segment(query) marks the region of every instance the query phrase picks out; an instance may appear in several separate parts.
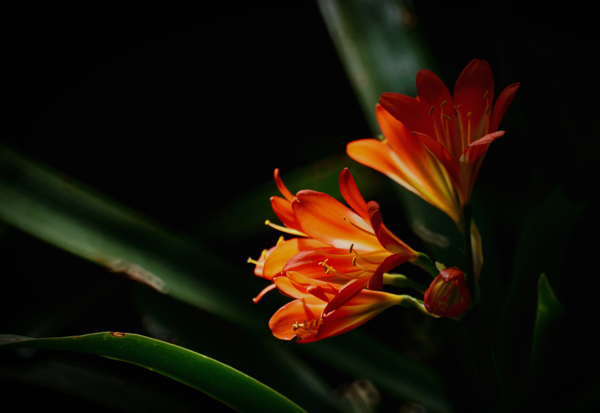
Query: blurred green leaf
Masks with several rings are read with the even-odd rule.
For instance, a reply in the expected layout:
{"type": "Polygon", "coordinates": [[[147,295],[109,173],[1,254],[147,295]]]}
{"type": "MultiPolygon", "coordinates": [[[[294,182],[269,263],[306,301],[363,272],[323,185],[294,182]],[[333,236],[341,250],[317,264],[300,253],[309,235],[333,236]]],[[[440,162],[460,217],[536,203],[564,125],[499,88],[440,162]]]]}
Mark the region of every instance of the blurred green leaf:
{"type": "Polygon", "coordinates": [[[65,350],[94,354],[138,365],[172,378],[197,389],[241,412],[262,412],[267,411],[288,412],[305,412],[301,408],[280,394],[252,378],[226,365],[197,353],[178,346],[136,334],[106,332],[70,337],[33,339],[25,337],[8,335],[0,335],[0,347],[26,347],[65,350]]]}
{"type": "Polygon", "coordinates": [[[555,294],[548,280],[546,274],[542,273],[539,278],[538,287],[537,308],[533,338],[530,367],[531,374],[535,374],[539,369],[542,363],[545,348],[552,329],[557,322],[564,317],[565,313],[564,309],[555,294]]]}
{"type": "Polygon", "coordinates": [[[147,218],[59,173],[43,167],[0,146],[0,219],[34,236],[71,253],[104,266],[110,271],[120,273],[172,297],[218,315],[226,319],[250,327],[258,327],[261,322],[258,312],[249,310],[252,306],[251,300],[242,295],[255,286],[249,277],[238,275],[240,271],[225,261],[218,261],[200,245],[172,234],[147,218]],[[228,279],[233,280],[238,288],[232,289],[225,288],[228,279]],[[200,276],[213,273],[212,277],[200,276]]]}
{"type": "Polygon", "coordinates": [[[361,104],[365,116],[368,120],[372,133],[380,134],[375,114],[375,105],[383,92],[396,92],[411,95],[416,95],[415,77],[418,70],[430,67],[427,57],[415,28],[416,18],[408,8],[404,7],[402,2],[395,0],[368,1],[356,0],[318,0],[318,4],[332,39],[361,104]]]}
{"type": "Polygon", "coordinates": [[[499,365],[512,368],[511,375],[518,375],[527,370],[530,357],[530,342],[524,342],[523,337],[530,337],[535,320],[536,309],[535,305],[539,279],[536,274],[544,273],[553,285],[558,285],[569,237],[576,221],[581,214],[584,205],[573,203],[567,196],[562,187],[557,186],[546,198],[539,207],[529,213],[517,246],[514,270],[507,297],[499,336],[502,340],[502,360],[499,365]]]}
{"type": "MultiPolygon", "coordinates": [[[[161,379],[154,382],[148,380],[141,382],[135,374],[128,374],[130,370],[93,362],[92,358],[72,360],[67,357],[52,356],[6,366],[2,365],[2,376],[29,385],[37,386],[78,397],[103,406],[107,408],[125,412],[191,412],[196,404],[191,404],[188,398],[183,397],[187,392],[194,393],[194,400],[198,399],[198,393],[192,389],[172,381],[165,377],[153,375],[161,379]],[[163,381],[171,381],[174,386],[170,386],[163,381]]],[[[7,404],[13,399],[12,394],[2,400],[7,404]]],[[[139,370],[136,366],[124,366],[139,370]]]]}
{"type": "MultiPolygon", "coordinates": [[[[245,334],[268,333],[267,321],[274,310],[252,304],[251,297],[260,290],[250,267],[246,273],[224,260],[219,260],[198,243],[173,235],[148,219],[67,177],[36,164],[0,146],[0,219],[40,239],[83,258],[95,262],[149,286],[161,293],[227,320],[242,329],[245,334]]],[[[371,380],[397,396],[412,400],[432,398],[432,411],[449,411],[444,408],[435,410],[437,402],[444,404],[438,376],[433,372],[424,373],[425,366],[407,359],[357,332],[356,336],[340,337],[334,346],[326,342],[319,348],[328,349],[319,352],[317,343],[305,347],[316,346],[312,352],[324,363],[343,372],[371,380]],[[354,368],[356,361],[364,359],[366,352],[371,355],[384,354],[388,356],[369,359],[369,369],[363,372],[354,368]],[[390,375],[404,385],[398,386],[390,379],[390,375]],[[363,344],[358,347],[355,340],[363,344]]],[[[304,369],[290,365],[302,383],[307,376],[304,369]]],[[[293,343],[285,343],[290,349],[298,350],[293,343]]],[[[333,182],[337,186],[337,178],[333,182]]]]}

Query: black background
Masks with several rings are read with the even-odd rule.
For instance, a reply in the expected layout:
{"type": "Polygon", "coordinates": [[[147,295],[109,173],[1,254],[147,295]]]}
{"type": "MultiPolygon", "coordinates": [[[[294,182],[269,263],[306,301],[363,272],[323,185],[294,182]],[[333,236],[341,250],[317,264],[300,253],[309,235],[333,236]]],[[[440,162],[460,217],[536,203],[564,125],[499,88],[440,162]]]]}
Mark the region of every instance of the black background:
{"type": "MultiPolygon", "coordinates": [[[[3,28],[2,139],[27,155],[53,167],[176,230],[205,242],[229,259],[241,262],[265,247],[263,238],[241,251],[237,243],[211,242],[201,228],[246,190],[271,181],[274,167],[290,170],[342,153],[349,141],[371,136],[315,3],[201,5],[197,3],[136,5],[115,3],[77,5],[30,4],[5,10],[3,28]]],[[[474,57],[490,61],[498,91],[516,80],[522,84],[502,126],[508,133],[492,145],[477,184],[488,186],[499,200],[522,204],[514,211],[503,211],[498,201],[496,241],[510,269],[517,233],[533,209],[560,183],[571,201],[585,206],[571,235],[557,294],[572,318],[563,338],[573,369],[565,380],[574,387],[586,387],[597,374],[598,364],[591,338],[595,326],[588,317],[596,312],[597,292],[598,221],[595,194],[598,189],[598,78],[595,60],[599,47],[592,10],[563,5],[523,10],[518,2],[482,2],[475,7],[456,5],[435,7],[420,2],[412,6],[419,30],[434,60],[437,74],[451,87],[463,67],[474,57]]],[[[73,274],[84,265],[12,229],[5,244],[7,270],[21,274],[4,288],[15,302],[32,286],[29,299],[39,305],[79,291],[76,274],[70,278],[73,291],[51,291],[52,282],[32,275],[44,272],[43,256],[29,257],[31,245],[73,269],[63,273],[73,274]]],[[[136,329],[138,321],[132,309],[122,308],[120,315],[93,315],[85,326],[93,331],[136,329]],[[122,328],[107,323],[118,319],[122,328]]],[[[62,403],[61,395],[41,393],[49,405],[62,403]]]]}

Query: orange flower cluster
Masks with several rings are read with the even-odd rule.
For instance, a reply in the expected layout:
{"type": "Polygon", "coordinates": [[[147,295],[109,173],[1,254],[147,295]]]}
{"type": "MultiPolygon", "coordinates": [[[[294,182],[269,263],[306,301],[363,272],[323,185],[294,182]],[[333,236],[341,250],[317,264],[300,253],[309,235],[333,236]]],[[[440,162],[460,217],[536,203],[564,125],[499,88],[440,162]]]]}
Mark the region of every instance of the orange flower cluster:
{"type": "MultiPolygon", "coordinates": [[[[279,309],[268,323],[277,338],[307,343],[334,336],[355,328],[393,305],[413,306],[433,317],[460,317],[472,303],[464,272],[455,267],[442,269],[438,273],[429,257],[412,249],[383,224],[379,205],[373,201],[366,203],[347,168],[339,176],[339,188],[348,207],[326,194],[304,189],[294,196],[283,183],[276,168],[274,175],[277,186],[283,197],[271,197],[274,212],[285,226],[266,224],[297,237],[286,240],[281,237],[276,246],[264,251],[257,261],[249,259],[255,265],[255,274],[273,282],[254,299],[255,303],[268,291],[275,289],[294,300],[279,309]],[[426,268],[435,278],[427,289],[399,275],[386,274],[392,269],[407,262],[426,268]],[[406,295],[396,295],[380,291],[384,283],[412,287],[424,294],[424,302],[406,295]]],[[[462,72],[455,86],[453,96],[436,75],[423,69],[417,75],[418,98],[392,93],[383,93],[375,112],[386,140],[365,139],[350,143],[346,151],[354,159],[383,173],[446,213],[460,226],[471,225],[471,235],[475,241],[476,272],[481,265],[480,240],[474,223],[464,222],[464,207],[469,204],[473,186],[489,145],[505,132],[496,130],[518,88],[518,84],[507,86],[493,106],[494,84],[489,63],[473,59],[462,72]]]]}
{"type": "Polygon", "coordinates": [[[303,342],[309,342],[343,333],[365,322],[390,306],[400,304],[403,297],[377,291],[383,287],[383,273],[407,261],[417,261],[420,255],[396,236],[383,224],[379,205],[373,201],[366,203],[348,169],[343,169],[339,179],[340,190],[345,200],[352,208],[347,207],[327,194],[309,190],[300,191],[294,197],[282,182],[276,169],[275,180],[283,197],[272,197],[271,202],[275,213],[286,226],[282,227],[271,225],[281,230],[299,236],[285,241],[281,240],[276,246],[264,252],[256,263],[255,275],[274,281],[255,300],[260,299],[264,293],[274,288],[296,300],[280,309],[269,322],[275,336],[284,339],[296,337],[303,342]]]}
{"type": "Polygon", "coordinates": [[[517,82],[505,88],[494,105],[494,82],[490,66],[486,61],[474,59],[464,69],[456,82],[453,96],[437,75],[427,69],[419,71],[416,78],[418,97],[414,98],[396,93],[383,93],[376,108],[377,118],[386,141],[382,142],[374,139],[367,139],[351,142],[347,147],[347,154],[357,161],[385,174],[429,203],[442,210],[458,224],[463,206],[469,204],[472,190],[489,145],[496,139],[504,135],[504,131],[497,131],[498,127],[519,86],[517,82]]]}

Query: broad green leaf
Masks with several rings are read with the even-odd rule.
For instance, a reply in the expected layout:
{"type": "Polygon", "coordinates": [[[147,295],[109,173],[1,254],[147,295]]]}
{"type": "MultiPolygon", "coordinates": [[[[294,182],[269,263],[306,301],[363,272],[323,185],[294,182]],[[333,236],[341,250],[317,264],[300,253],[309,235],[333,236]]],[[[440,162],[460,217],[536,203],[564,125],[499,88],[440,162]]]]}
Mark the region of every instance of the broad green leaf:
{"type": "Polygon", "coordinates": [[[554,189],[538,208],[531,211],[527,219],[517,246],[514,269],[503,316],[500,336],[503,342],[501,365],[512,365],[514,370],[511,374],[521,374],[518,370],[528,370],[530,342],[524,342],[522,337],[531,337],[531,330],[534,324],[536,309],[535,305],[539,279],[536,274],[544,273],[552,284],[556,284],[561,271],[566,248],[574,225],[584,205],[573,204],[560,186],[554,189]]]}
{"type": "Polygon", "coordinates": [[[228,320],[257,329],[261,322],[259,310],[251,311],[252,303],[244,293],[258,287],[252,277],[241,274],[237,268],[223,260],[216,260],[206,249],[194,242],[174,235],[137,213],[56,172],[41,166],[0,146],[0,219],[30,234],[66,251],[104,266],[110,271],[119,273],[149,286],[162,293],[215,314],[228,320]],[[236,288],[226,289],[227,281],[235,283],[236,288]]]}
{"type": "MultiPolygon", "coordinates": [[[[55,352],[45,357],[25,360],[1,366],[3,378],[17,381],[33,389],[40,387],[64,394],[66,394],[104,406],[109,409],[131,413],[164,411],[175,412],[190,412],[197,404],[192,402],[198,400],[198,392],[166,377],[154,375],[153,380],[146,380],[139,382],[139,368],[133,365],[121,364],[120,368],[115,369],[114,363],[107,363],[103,359],[87,357],[74,360],[70,359],[71,353],[66,354],[55,352]]],[[[21,393],[17,395],[8,395],[4,400],[5,405],[14,396],[23,397],[21,393]]],[[[34,349],[19,349],[33,351],[34,349]]]]}
{"type": "MultiPolygon", "coordinates": [[[[45,168],[0,146],[0,219],[17,228],[64,250],[123,274],[151,287],[163,294],[211,313],[241,328],[240,334],[268,334],[268,319],[277,310],[263,305],[254,305],[250,299],[261,289],[261,284],[253,277],[250,265],[245,272],[232,264],[218,259],[199,244],[174,235],[137,213],[103,196],[71,179],[66,180],[61,173],[45,168]]],[[[356,332],[364,344],[358,347],[353,343],[354,339],[341,337],[333,348],[331,344],[323,344],[335,356],[318,359],[333,368],[383,384],[392,394],[409,399],[420,399],[426,393],[434,400],[444,400],[438,391],[439,377],[433,373],[420,377],[424,365],[409,360],[384,348],[381,344],[356,332]],[[376,357],[369,361],[369,369],[363,373],[353,368],[356,360],[364,358],[364,351],[374,354],[388,354],[387,358],[376,357]],[[411,385],[399,386],[387,384],[390,374],[411,385]],[[411,396],[412,389],[417,389],[415,398],[411,396]]],[[[293,343],[283,343],[294,351],[300,346],[293,343]]],[[[307,377],[302,369],[292,368],[300,376],[307,377]]],[[[268,335],[267,340],[276,340],[268,335]]]]}
{"type": "Polygon", "coordinates": [[[552,327],[565,315],[565,311],[555,294],[548,280],[546,274],[542,273],[539,278],[538,283],[538,288],[537,307],[533,337],[530,368],[531,374],[535,374],[539,369],[543,359],[544,352],[552,327]]]}
{"type": "Polygon", "coordinates": [[[385,0],[373,2],[357,0],[348,1],[338,0],[318,0],[318,4],[332,39],[361,104],[365,116],[368,120],[372,132],[376,135],[380,133],[375,116],[375,105],[383,92],[395,92],[416,95],[415,77],[418,70],[430,67],[426,54],[414,26],[416,18],[396,0],[385,0]]]}
{"type": "Polygon", "coordinates": [[[178,346],[136,334],[107,332],[79,336],[37,339],[18,336],[0,335],[0,347],[23,347],[53,349],[72,351],[94,354],[138,365],[172,378],[199,390],[241,412],[262,412],[266,411],[289,412],[305,412],[301,408],[282,395],[252,378],[226,365],[197,353],[178,346]]]}

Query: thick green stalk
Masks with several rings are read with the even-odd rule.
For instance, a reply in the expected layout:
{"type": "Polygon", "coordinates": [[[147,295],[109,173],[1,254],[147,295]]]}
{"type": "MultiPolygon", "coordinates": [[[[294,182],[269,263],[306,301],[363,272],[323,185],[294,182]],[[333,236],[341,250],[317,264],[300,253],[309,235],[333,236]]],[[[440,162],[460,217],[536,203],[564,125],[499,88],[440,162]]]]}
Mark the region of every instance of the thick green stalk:
{"type": "Polygon", "coordinates": [[[474,271],[473,256],[471,241],[471,233],[470,229],[472,220],[470,204],[463,206],[463,209],[461,219],[461,227],[460,229],[463,236],[464,251],[466,263],[465,273],[467,280],[467,286],[472,299],[474,301],[476,296],[475,275],[474,271]]]}

